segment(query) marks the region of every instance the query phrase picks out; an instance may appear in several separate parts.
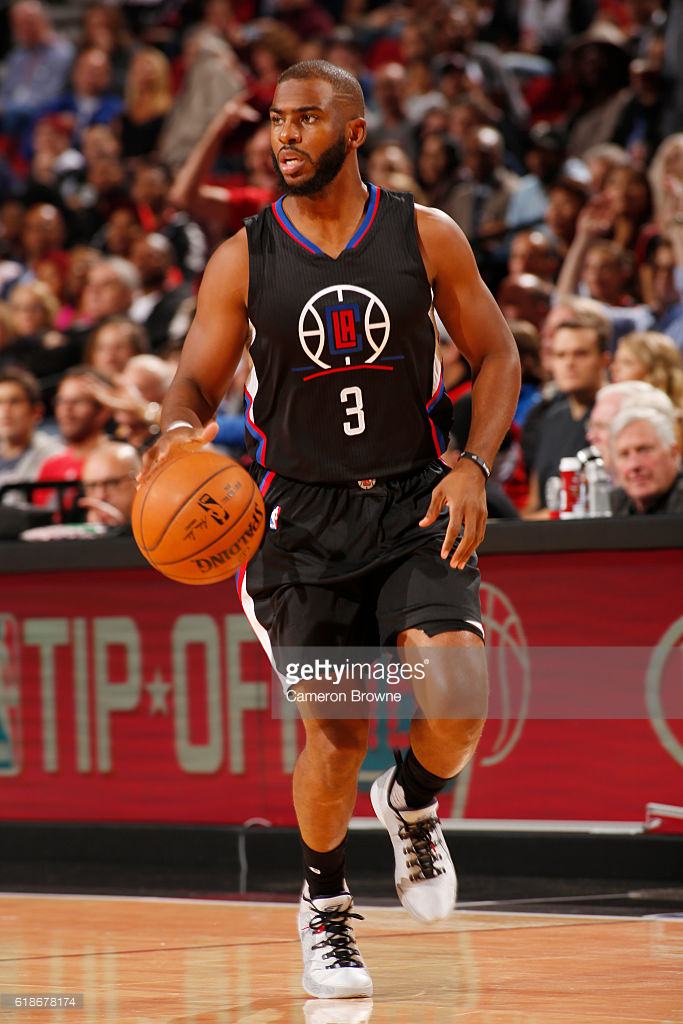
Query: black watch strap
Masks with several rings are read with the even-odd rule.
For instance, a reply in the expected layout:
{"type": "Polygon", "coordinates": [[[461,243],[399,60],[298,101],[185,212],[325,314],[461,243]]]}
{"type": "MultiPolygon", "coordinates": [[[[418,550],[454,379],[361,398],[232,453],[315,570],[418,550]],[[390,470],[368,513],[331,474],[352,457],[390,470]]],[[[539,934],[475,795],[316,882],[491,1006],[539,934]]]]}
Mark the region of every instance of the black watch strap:
{"type": "Polygon", "coordinates": [[[460,452],[458,461],[464,458],[468,459],[475,463],[481,470],[486,480],[490,479],[491,471],[485,460],[475,453],[468,450],[464,450],[460,452]]]}

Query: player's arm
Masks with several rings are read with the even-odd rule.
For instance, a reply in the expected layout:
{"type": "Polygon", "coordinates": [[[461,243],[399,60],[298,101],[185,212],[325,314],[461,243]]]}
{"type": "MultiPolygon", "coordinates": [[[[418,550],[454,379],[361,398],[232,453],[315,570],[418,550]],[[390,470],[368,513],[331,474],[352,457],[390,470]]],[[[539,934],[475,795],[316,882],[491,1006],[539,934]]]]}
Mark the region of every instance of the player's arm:
{"type": "MultiPolygon", "coordinates": [[[[425,267],[433,288],[435,306],[453,340],[471,367],[473,379],[471,427],[466,446],[491,466],[501,443],[512,421],[520,390],[520,362],[514,339],[493,297],[481,278],[470,246],[460,228],[446,215],[437,210],[416,207],[418,235],[425,267]]],[[[444,505],[448,505],[450,520],[441,556],[448,557],[462,526],[463,536],[451,558],[451,567],[462,568],[483,538],[486,522],[485,476],[474,461],[462,459],[434,491],[431,505],[421,525],[427,526],[434,522],[444,505]]]]}
{"type": "Polygon", "coordinates": [[[177,372],[162,407],[161,420],[162,436],[145,458],[144,468],[146,473],[160,459],[168,456],[177,446],[191,443],[202,445],[214,439],[218,427],[212,419],[238,366],[248,335],[247,299],[248,295],[249,263],[246,232],[242,230],[218,248],[207,265],[198,295],[196,313],[183,347],[177,372]],[[167,429],[179,421],[188,425],[167,429]]]}

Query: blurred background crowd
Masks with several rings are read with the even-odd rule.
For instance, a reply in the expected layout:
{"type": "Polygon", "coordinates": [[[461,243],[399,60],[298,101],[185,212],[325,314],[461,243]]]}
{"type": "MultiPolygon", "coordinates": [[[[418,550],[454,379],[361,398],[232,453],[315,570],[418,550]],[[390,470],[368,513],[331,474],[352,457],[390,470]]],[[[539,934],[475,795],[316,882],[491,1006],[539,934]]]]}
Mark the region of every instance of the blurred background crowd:
{"type": "MultiPolygon", "coordinates": [[[[608,481],[612,514],[683,514],[681,439],[683,380],[683,0],[406,0],[141,0],[99,3],[20,1],[0,5],[0,502],[51,509],[59,496],[60,515],[123,529],[129,515],[141,453],[158,432],[159,407],[175,371],[206,259],[217,245],[278,195],[269,142],[268,110],[279,74],[296,60],[324,58],[356,74],[366,97],[369,134],[361,159],[367,179],[449,213],[467,234],[484,277],[510,324],[522,359],[523,387],[514,423],[497,459],[490,487],[490,515],[541,518],[557,514],[560,460],[581,453],[581,465],[598,460],[608,481]],[[72,482],[68,488],[16,489],[23,482],[72,482]]],[[[449,460],[465,445],[471,412],[470,369],[440,324],[446,389],[455,403],[449,460]]],[[[243,366],[221,408],[219,443],[237,458],[243,457],[243,366]]]]}

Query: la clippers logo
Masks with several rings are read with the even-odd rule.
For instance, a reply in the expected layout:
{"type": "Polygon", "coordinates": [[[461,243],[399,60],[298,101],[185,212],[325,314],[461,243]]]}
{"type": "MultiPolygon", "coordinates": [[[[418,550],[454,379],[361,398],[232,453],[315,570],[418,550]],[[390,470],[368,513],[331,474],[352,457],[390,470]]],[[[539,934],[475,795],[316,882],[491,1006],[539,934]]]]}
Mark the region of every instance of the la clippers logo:
{"type": "Polygon", "coordinates": [[[20,638],[19,625],[14,616],[7,614],[0,614],[0,776],[15,775],[21,772],[21,735],[19,715],[20,707],[20,638]]]}
{"type": "MultiPolygon", "coordinates": [[[[382,364],[382,353],[389,339],[391,326],[387,308],[375,294],[358,286],[342,285],[327,288],[317,292],[306,304],[299,318],[299,338],[302,348],[313,364],[298,369],[311,372],[304,380],[345,369],[364,368],[389,371],[394,367],[382,364]]],[[[385,362],[393,357],[384,357],[385,362]]]]}

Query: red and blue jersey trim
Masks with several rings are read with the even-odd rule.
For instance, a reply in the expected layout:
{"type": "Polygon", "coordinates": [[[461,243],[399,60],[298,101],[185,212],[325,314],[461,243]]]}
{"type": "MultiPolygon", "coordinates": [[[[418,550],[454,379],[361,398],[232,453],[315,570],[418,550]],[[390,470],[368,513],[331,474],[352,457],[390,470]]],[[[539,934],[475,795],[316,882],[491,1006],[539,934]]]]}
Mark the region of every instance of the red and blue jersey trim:
{"type": "Polygon", "coordinates": [[[380,190],[374,185],[368,182],[369,196],[368,207],[362,222],[356,232],[349,241],[345,249],[347,250],[356,248],[371,228],[376,216],[379,204],[380,190]]]}
{"type": "Polygon", "coordinates": [[[253,418],[253,397],[245,387],[246,408],[245,417],[245,424],[251,435],[259,442],[256,451],[256,460],[259,464],[264,465],[267,442],[267,437],[263,430],[257,426],[253,418]]]}
{"type": "MultiPolygon", "coordinates": [[[[327,254],[301,233],[288,218],[283,205],[284,195],[270,206],[275,219],[285,233],[307,251],[313,254],[327,256],[327,254]]],[[[375,185],[368,183],[369,199],[366,212],[360,225],[345,247],[345,251],[356,248],[372,227],[379,207],[380,191],[375,185]]]]}
{"type": "Polygon", "coordinates": [[[438,428],[431,417],[432,412],[445,393],[443,371],[440,372],[439,383],[436,390],[426,405],[426,409],[429,420],[434,445],[438,455],[441,455],[447,447],[445,439],[442,433],[438,428]]]}
{"type": "MultiPolygon", "coordinates": [[[[259,491],[264,499],[276,476],[275,471],[269,471],[264,476],[259,487],[259,491]]],[[[241,593],[242,584],[247,570],[248,562],[242,566],[237,575],[236,580],[236,589],[239,597],[241,593]]]]}

